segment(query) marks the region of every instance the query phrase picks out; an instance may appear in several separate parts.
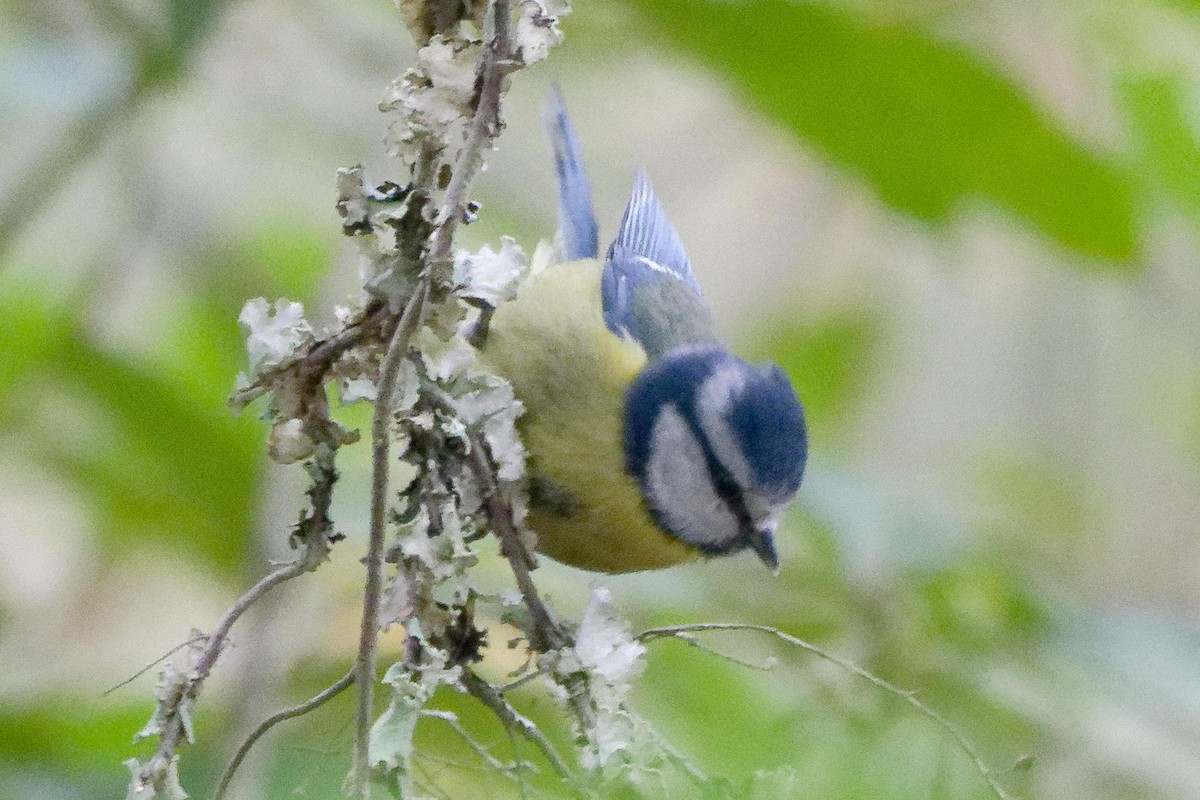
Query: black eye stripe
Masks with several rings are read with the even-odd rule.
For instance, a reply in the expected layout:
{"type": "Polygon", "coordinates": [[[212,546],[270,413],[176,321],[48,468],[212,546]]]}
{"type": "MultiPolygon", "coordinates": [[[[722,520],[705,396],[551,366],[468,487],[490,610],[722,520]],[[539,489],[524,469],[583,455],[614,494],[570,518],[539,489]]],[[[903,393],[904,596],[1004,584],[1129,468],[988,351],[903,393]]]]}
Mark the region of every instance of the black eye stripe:
{"type": "Polygon", "coordinates": [[[704,434],[694,413],[687,413],[685,417],[690,431],[701,447],[712,484],[718,496],[727,506],[743,530],[750,529],[752,522],[741,488],[728,469],[721,464],[713,451],[709,441],[704,434]]]}

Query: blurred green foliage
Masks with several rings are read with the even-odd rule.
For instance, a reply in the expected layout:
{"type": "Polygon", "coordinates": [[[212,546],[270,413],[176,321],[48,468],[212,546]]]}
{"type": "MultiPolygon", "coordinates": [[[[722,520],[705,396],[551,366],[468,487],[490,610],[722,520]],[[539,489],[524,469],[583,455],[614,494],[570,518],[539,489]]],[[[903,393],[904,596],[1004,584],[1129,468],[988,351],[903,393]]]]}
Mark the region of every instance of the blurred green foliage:
{"type": "Polygon", "coordinates": [[[1066,247],[1103,259],[1095,264],[1129,270],[1137,268],[1138,222],[1131,175],[1114,157],[1097,155],[1056,126],[1025,92],[984,59],[929,35],[918,27],[874,22],[831,4],[761,0],[739,3],[686,0],[650,0],[635,4],[655,31],[735,85],[755,106],[802,141],[869,180],[885,203],[929,220],[942,221],[972,198],[983,197],[1018,215],[1066,247]]]}
{"type": "Polygon", "coordinates": [[[1180,77],[1161,75],[1137,75],[1127,77],[1119,86],[1133,132],[1137,138],[1144,165],[1167,195],[1191,214],[1200,214],[1200,146],[1195,125],[1189,118],[1190,88],[1180,77]]]}
{"type": "MultiPolygon", "coordinates": [[[[815,464],[803,503],[787,530],[795,564],[770,590],[746,591],[763,578],[717,582],[640,612],[639,625],[717,618],[753,620],[820,643],[919,695],[979,743],[989,763],[1003,767],[1033,753],[1034,769],[1002,776],[1018,795],[1033,797],[1040,763],[1058,760],[1086,773],[1091,743],[1124,722],[1124,695],[1109,695],[1093,670],[1160,647],[1174,654],[1171,669],[1126,667],[1122,691],[1154,693],[1163,709],[1191,709],[1181,685],[1195,676],[1196,639],[1169,623],[1151,627],[1086,608],[1061,588],[1091,547],[1105,504],[1053,459],[1030,455],[983,466],[973,484],[995,516],[980,520],[957,514],[954,503],[905,505],[863,473],[836,473],[831,464],[854,463],[855,425],[877,385],[895,328],[876,310],[851,308],[815,318],[791,319],[785,311],[749,334],[747,353],[779,362],[803,392],[812,431],[815,464]],[[892,524],[886,536],[878,530],[876,509],[892,524]]],[[[575,17],[598,49],[612,46],[608,18],[621,15],[634,46],[669,50],[704,68],[795,141],[869,186],[887,209],[942,224],[973,202],[990,203],[1081,259],[1066,259],[1099,275],[1116,272],[1135,282],[1145,271],[1145,216],[1160,203],[1200,218],[1200,137],[1197,133],[1195,76],[1156,69],[1126,55],[1113,82],[1129,151],[1103,151],[1081,141],[990,55],[939,35],[920,14],[888,18],[865,11],[862,3],[668,0],[592,4],[579,0],[575,17]]],[[[96,572],[152,543],[231,588],[260,567],[253,553],[264,430],[253,418],[231,419],[223,401],[244,358],[235,317],[248,296],[314,298],[331,257],[336,220],[320,231],[287,222],[284,209],[173,256],[178,295],[142,345],[115,344],[95,319],[111,313],[101,287],[22,277],[0,285],[0,433],[4,443],[55,474],[82,499],[98,540],[96,572]]],[[[640,712],[708,771],[755,796],[755,771],[788,765],[800,778],[798,798],[986,798],[980,779],[946,734],[903,703],[815,659],[749,636],[711,639],[712,648],[755,663],[777,656],[782,666],[760,673],[677,642],[655,643],[637,697],[640,712]]],[[[171,102],[229,8],[223,0],[170,0],[150,25],[118,3],[83,3],[130,69],[126,90],[68,120],[56,148],[10,178],[0,210],[0,275],[13,267],[13,246],[51,202],[141,110],[171,102]]],[[[125,783],[129,739],[150,713],[150,697],[100,700],[64,685],[60,693],[0,702],[0,797],[116,797],[125,783]]],[[[345,697],[269,737],[268,796],[331,797],[340,789],[349,741],[345,697]]],[[[425,779],[454,796],[507,797],[465,744],[431,720],[418,730],[425,779]]],[[[1080,774],[1070,798],[1177,797],[1148,768],[1080,774]]],[[[202,702],[201,738],[212,746],[187,751],[184,780],[202,793],[218,770],[226,718],[202,702]]],[[[446,692],[437,699],[503,759],[513,752],[507,735],[473,702],[446,692]]],[[[567,748],[569,737],[547,697],[530,688],[514,701],[567,748]]],[[[334,680],[341,665],[309,664],[292,675],[285,693],[299,701],[334,680]]],[[[28,4],[0,11],[0,23],[34,36],[41,14],[28,4]]],[[[1185,8],[1176,24],[1196,35],[1196,3],[1148,3],[1185,8]]],[[[554,783],[544,768],[532,783],[552,795],[554,783]]],[[[1200,443],[1194,413],[1187,436],[1200,443]]]]}
{"type": "Polygon", "coordinates": [[[324,241],[298,230],[263,226],[218,253],[197,253],[192,290],[173,310],[165,331],[147,353],[119,352],[97,340],[83,316],[85,296],[54,303],[25,286],[12,287],[0,299],[0,313],[13,322],[3,329],[5,351],[20,355],[4,363],[6,403],[0,407],[0,428],[20,432],[35,457],[70,481],[86,498],[107,558],[118,558],[151,542],[205,561],[236,585],[244,580],[252,538],[264,428],[250,416],[234,420],[224,404],[234,376],[244,365],[244,351],[236,320],[241,303],[258,293],[308,298],[329,259],[324,241]],[[53,397],[97,422],[83,439],[65,435],[62,423],[38,412],[53,397]]]}

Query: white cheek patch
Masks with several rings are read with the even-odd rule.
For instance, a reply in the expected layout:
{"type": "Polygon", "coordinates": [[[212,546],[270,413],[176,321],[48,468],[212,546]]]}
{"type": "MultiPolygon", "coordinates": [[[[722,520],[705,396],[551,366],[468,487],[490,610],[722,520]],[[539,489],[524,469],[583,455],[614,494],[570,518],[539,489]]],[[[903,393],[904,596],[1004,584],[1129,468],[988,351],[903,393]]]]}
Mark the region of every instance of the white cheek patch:
{"type": "Polygon", "coordinates": [[[754,481],[751,468],[727,421],[727,416],[736,394],[742,391],[747,381],[745,373],[733,366],[722,366],[714,371],[703,383],[696,395],[695,404],[700,425],[717,460],[729,473],[744,493],[754,487],[754,481]]]}
{"type": "Polygon", "coordinates": [[[671,532],[686,543],[699,547],[726,547],[740,536],[739,523],[727,505],[715,492],[702,448],[685,420],[674,406],[667,405],[662,408],[651,432],[650,449],[645,476],[645,488],[648,502],[671,532]]]}

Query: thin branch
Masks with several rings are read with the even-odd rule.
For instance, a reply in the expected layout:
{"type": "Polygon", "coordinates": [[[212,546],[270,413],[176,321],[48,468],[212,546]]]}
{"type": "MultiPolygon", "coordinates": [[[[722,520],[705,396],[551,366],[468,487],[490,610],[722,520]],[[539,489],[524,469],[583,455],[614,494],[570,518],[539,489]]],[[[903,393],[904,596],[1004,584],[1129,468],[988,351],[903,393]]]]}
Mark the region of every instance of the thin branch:
{"type": "Polygon", "coordinates": [[[368,551],[365,559],[366,575],[359,647],[356,668],[358,689],[354,773],[354,797],[369,798],[369,738],[373,715],[373,692],[375,679],[380,599],[382,588],[382,570],[388,501],[392,408],[400,366],[407,352],[411,337],[422,322],[430,288],[430,277],[426,271],[411,296],[392,337],[382,365],[372,423],[372,496],[368,551]]]}
{"type": "Polygon", "coordinates": [[[506,765],[493,756],[484,745],[473,737],[469,733],[461,723],[457,715],[449,711],[425,709],[420,712],[423,717],[441,720],[460,736],[485,764],[493,770],[503,774],[511,779],[515,780],[513,772],[518,769],[515,762],[511,765],[506,765]]]}
{"type": "Polygon", "coordinates": [[[972,742],[941,714],[916,698],[913,692],[904,690],[865,669],[818,646],[769,626],[740,623],[698,623],[648,629],[634,638],[639,642],[663,638],[677,638],[693,632],[712,631],[754,631],[768,634],[782,641],[819,657],[903,700],[940,726],[950,734],[960,748],[973,762],[982,778],[999,800],[1015,800],[997,781],[972,742]]]}
{"type": "Polygon", "coordinates": [[[545,668],[538,668],[498,688],[499,693],[503,694],[507,694],[528,683],[540,677],[549,675],[551,671],[545,668]]]}
{"type": "Polygon", "coordinates": [[[373,472],[370,538],[366,560],[367,572],[357,668],[358,680],[353,796],[364,799],[370,796],[369,738],[373,712],[373,695],[387,502],[390,441],[391,403],[400,362],[406,353],[409,339],[418,325],[405,323],[421,317],[430,292],[433,271],[448,258],[457,224],[462,215],[466,190],[481,161],[484,146],[500,132],[499,104],[503,86],[510,49],[509,30],[511,7],[508,0],[494,0],[495,33],[484,52],[481,61],[479,90],[464,146],[456,162],[437,215],[421,280],[389,345],[382,369],[372,428],[373,450],[373,472]]]}
{"type": "Polygon", "coordinates": [[[136,680],[159,664],[179,651],[183,649],[205,640],[207,636],[200,634],[175,646],[162,655],[143,667],[131,676],[111,687],[103,692],[102,696],[106,697],[112,693],[136,680]]]}
{"type": "Polygon", "coordinates": [[[571,771],[535,723],[522,715],[502,697],[495,687],[471,670],[464,670],[461,680],[469,693],[478,699],[501,721],[508,730],[518,732],[538,748],[558,774],[570,783],[571,771]]]}
{"type": "Polygon", "coordinates": [[[668,760],[699,788],[707,794],[712,790],[712,783],[706,774],[693,764],[669,742],[640,717],[630,714],[633,718],[654,741],[668,760]]]}
{"type": "MultiPolygon", "coordinates": [[[[440,800],[453,800],[453,797],[440,786],[435,781],[432,774],[418,760],[418,754],[414,753],[413,763],[415,771],[419,771],[421,775],[416,782],[416,788],[422,791],[434,793],[440,800]]],[[[426,756],[420,756],[420,758],[438,763],[444,763],[446,762],[426,756]]]]}
{"type": "Polygon", "coordinates": [[[332,524],[329,513],[333,487],[338,477],[334,463],[336,449],[331,444],[319,444],[312,462],[314,481],[309,491],[311,505],[308,513],[300,523],[295,535],[303,544],[303,551],[293,560],[269,573],[234,602],[207,637],[205,646],[192,659],[188,670],[173,681],[166,696],[161,699],[155,716],[163,718],[157,730],[158,742],[155,752],[142,766],[136,778],[137,787],[150,787],[156,792],[161,792],[166,784],[176,749],[190,736],[190,715],[184,704],[195,700],[225,646],[232,627],[245,612],[270,591],[286,582],[318,568],[328,557],[332,524]]]}
{"type": "MultiPolygon", "coordinates": [[[[495,768],[456,758],[431,753],[414,749],[414,762],[418,759],[424,762],[436,764],[467,772],[477,773],[483,775],[491,775],[495,773],[495,768]]],[[[443,712],[431,712],[437,714],[443,712]]]]}
{"type": "MultiPolygon", "coordinates": [[[[476,481],[492,527],[501,544],[501,552],[509,562],[523,600],[533,619],[534,629],[531,636],[531,644],[534,650],[544,652],[568,645],[570,640],[554,621],[542,600],[530,573],[530,567],[534,562],[523,543],[514,521],[513,511],[497,483],[490,448],[481,430],[468,429],[467,434],[470,445],[469,466],[476,481]]],[[[423,386],[426,397],[444,412],[457,418],[461,418],[457,405],[452,397],[430,381],[423,386]]]]}
{"type": "Polygon", "coordinates": [[[333,364],[348,350],[363,342],[377,337],[384,338],[389,320],[394,320],[385,303],[377,301],[370,304],[361,311],[356,319],[348,324],[340,331],[326,339],[316,340],[291,358],[259,372],[252,385],[230,396],[229,402],[231,406],[242,407],[268,390],[272,386],[282,382],[290,372],[299,376],[305,394],[312,394],[318,391],[333,364]]]}
{"type": "Polygon", "coordinates": [[[146,763],[140,775],[141,783],[158,789],[186,728],[185,715],[180,713],[180,707],[185,701],[196,697],[223,649],[230,630],[243,613],[270,590],[310,570],[302,557],[271,572],[238,599],[227,611],[208,638],[207,644],[197,658],[188,676],[176,682],[164,704],[168,713],[159,736],[158,746],[154,755],[146,763]]]}
{"type": "Polygon", "coordinates": [[[758,671],[770,671],[775,668],[775,663],[770,660],[760,663],[754,663],[716,649],[705,644],[696,637],[682,633],[674,637],[697,649],[741,667],[758,671]]]}
{"type": "Polygon", "coordinates": [[[471,445],[470,464],[473,474],[481,486],[483,500],[494,531],[501,542],[501,552],[508,561],[524,603],[531,613],[534,628],[531,644],[536,651],[544,652],[570,645],[570,639],[554,621],[542,600],[530,573],[531,558],[515,525],[512,508],[497,486],[489,447],[481,432],[473,431],[468,434],[471,445]]]}
{"type": "Polygon", "coordinates": [[[223,771],[213,796],[213,800],[222,800],[235,773],[255,743],[274,726],[281,722],[309,713],[339,694],[356,681],[355,669],[351,668],[342,678],[318,694],[303,703],[280,711],[270,716],[257,726],[242,742],[223,771]]]}
{"type": "Polygon", "coordinates": [[[527,762],[522,758],[518,744],[518,740],[515,732],[511,726],[505,725],[505,732],[511,747],[513,753],[514,763],[517,767],[516,772],[516,778],[522,800],[528,800],[528,787],[525,779],[524,770],[524,766],[527,762]]]}
{"type": "MultiPolygon", "coordinates": [[[[490,448],[482,431],[468,428],[467,434],[470,445],[468,463],[479,486],[480,494],[493,529],[501,544],[501,553],[508,561],[524,603],[531,616],[530,647],[537,652],[549,652],[573,645],[570,635],[557,624],[542,601],[529,571],[533,561],[522,540],[515,524],[512,508],[497,483],[490,448]]],[[[563,675],[554,673],[554,679],[565,691],[568,704],[581,730],[591,730],[594,724],[593,702],[586,674],[577,672],[563,675]]],[[[448,414],[461,418],[454,400],[434,384],[428,383],[423,388],[426,397],[448,414]]],[[[502,693],[491,687],[502,701],[502,693]]]]}

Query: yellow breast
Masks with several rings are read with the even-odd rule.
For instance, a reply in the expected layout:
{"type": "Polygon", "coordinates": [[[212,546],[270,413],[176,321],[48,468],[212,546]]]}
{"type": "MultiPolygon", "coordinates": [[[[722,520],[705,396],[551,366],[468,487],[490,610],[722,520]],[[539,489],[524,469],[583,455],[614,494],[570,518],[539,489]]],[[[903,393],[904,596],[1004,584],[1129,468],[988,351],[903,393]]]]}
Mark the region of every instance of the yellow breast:
{"type": "Polygon", "coordinates": [[[661,531],[646,512],[637,483],[625,472],[622,439],[624,390],[646,363],[646,354],[637,344],[614,335],[603,323],[600,295],[601,262],[584,260],[547,268],[525,281],[516,299],[499,307],[492,319],[484,356],[509,381],[528,410],[518,424],[531,455],[531,471],[537,480],[562,491],[565,502],[540,502],[535,492],[528,522],[538,536],[538,551],[558,561],[581,568],[612,573],[661,568],[695,558],[699,553],[661,531]]]}

